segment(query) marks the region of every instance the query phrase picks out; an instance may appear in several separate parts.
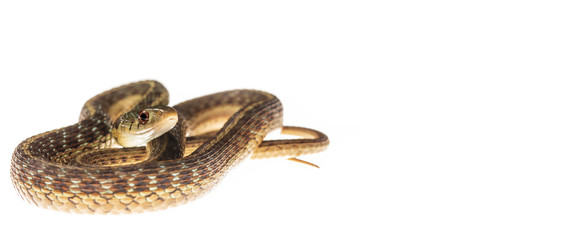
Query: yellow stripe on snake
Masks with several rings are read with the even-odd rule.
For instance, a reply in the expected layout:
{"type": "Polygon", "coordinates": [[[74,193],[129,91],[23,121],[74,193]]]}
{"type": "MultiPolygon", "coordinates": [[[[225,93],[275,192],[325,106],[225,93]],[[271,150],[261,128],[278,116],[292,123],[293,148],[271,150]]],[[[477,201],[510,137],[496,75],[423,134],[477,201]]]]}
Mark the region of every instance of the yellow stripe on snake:
{"type": "Polygon", "coordinates": [[[327,136],[316,130],[297,127],[282,127],[283,111],[281,102],[274,96],[268,93],[254,90],[237,90],[218,93],[190,100],[167,108],[169,94],[163,85],[155,81],[140,81],[109,90],[92,98],[85,103],[78,123],[31,137],[20,143],[13,154],[11,166],[11,179],[20,196],[33,205],[63,211],[83,213],[128,213],[158,210],[196,199],[216,185],[232,167],[247,157],[285,157],[294,159],[300,155],[324,151],[329,143],[327,136]],[[262,141],[268,133],[281,128],[284,134],[299,135],[300,139],[262,141]]]}

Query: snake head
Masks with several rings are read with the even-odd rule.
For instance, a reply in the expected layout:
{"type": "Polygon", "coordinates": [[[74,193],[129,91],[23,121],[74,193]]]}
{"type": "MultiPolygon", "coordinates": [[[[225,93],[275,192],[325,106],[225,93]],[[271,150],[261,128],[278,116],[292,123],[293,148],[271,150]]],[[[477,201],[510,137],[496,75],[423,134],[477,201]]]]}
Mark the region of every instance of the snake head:
{"type": "Polygon", "coordinates": [[[114,123],[112,132],[113,136],[122,147],[133,147],[143,145],[149,141],[158,137],[172,129],[178,121],[178,116],[177,112],[174,108],[167,106],[152,106],[136,111],[131,111],[124,114],[117,119],[114,123]]]}

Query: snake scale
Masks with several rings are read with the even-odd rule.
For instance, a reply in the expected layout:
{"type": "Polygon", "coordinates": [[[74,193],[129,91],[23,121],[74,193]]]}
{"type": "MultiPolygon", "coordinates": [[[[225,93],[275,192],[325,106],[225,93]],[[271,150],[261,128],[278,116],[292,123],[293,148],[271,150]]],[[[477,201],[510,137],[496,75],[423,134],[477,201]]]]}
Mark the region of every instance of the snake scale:
{"type": "Polygon", "coordinates": [[[114,121],[125,112],[132,112],[149,106],[169,104],[169,94],[161,83],[149,80],[127,84],[102,93],[88,100],[84,105],[78,122],[72,125],[33,136],[20,143],[14,151],[11,164],[11,179],[19,195],[30,203],[44,208],[77,213],[129,213],[158,210],[184,203],[197,198],[208,191],[222,179],[228,170],[247,157],[293,157],[325,150],[329,143],[327,136],[319,131],[297,127],[283,127],[283,107],[278,98],[266,92],[251,90],[238,90],[222,92],[189,100],[174,106],[181,120],[173,129],[148,143],[146,147],[116,148],[116,139],[111,132],[116,128],[114,121]],[[269,132],[282,128],[284,132],[302,137],[297,139],[262,141],[269,132]]]}

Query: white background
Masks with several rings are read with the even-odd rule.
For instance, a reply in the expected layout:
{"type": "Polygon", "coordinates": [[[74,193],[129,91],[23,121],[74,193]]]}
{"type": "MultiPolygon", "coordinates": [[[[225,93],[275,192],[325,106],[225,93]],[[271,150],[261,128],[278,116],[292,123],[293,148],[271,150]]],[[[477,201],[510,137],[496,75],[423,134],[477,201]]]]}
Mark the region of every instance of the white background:
{"type": "Polygon", "coordinates": [[[581,239],[585,238],[585,168],[583,147],[585,143],[585,46],[585,7],[578,1],[258,1],[135,1],[100,1],[93,4],[57,1],[0,3],[0,77],[2,84],[0,123],[2,127],[0,178],[2,235],[42,239],[82,238],[87,239],[312,239],[581,239]],[[238,88],[262,89],[278,95],[285,107],[285,124],[312,127],[327,133],[332,141],[327,152],[302,158],[320,165],[321,170],[281,159],[245,161],[229,173],[220,185],[201,199],[164,211],[133,215],[101,216],[67,214],[38,208],[19,199],[9,180],[9,161],[16,144],[34,134],[75,123],[83,103],[97,93],[126,83],[145,79],[159,79],[170,91],[172,104],[209,93],[238,88]]]}

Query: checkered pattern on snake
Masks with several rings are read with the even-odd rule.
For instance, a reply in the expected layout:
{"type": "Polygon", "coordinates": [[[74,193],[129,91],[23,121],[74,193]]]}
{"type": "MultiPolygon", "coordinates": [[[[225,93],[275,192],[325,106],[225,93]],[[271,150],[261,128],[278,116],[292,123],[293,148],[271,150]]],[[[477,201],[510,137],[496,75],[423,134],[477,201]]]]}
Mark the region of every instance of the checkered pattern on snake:
{"type": "Polygon", "coordinates": [[[109,90],[92,98],[85,103],[78,123],[31,137],[20,143],[14,152],[11,165],[11,177],[13,184],[22,198],[37,206],[63,211],[86,213],[129,213],[162,209],[196,199],[219,182],[229,169],[255,152],[268,155],[297,155],[325,150],[329,142],[325,135],[315,130],[297,128],[298,132],[314,135],[309,139],[266,141],[262,147],[264,137],[271,131],[282,127],[283,111],[281,102],[274,96],[265,92],[250,90],[237,90],[218,93],[190,100],[174,106],[181,114],[187,134],[197,135],[198,123],[204,121],[203,117],[221,108],[236,109],[219,130],[194,146],[192,152],[180,158],[156,161],[138,162],[132,164],[86,165],[75,164],[75,158],[94,151],[111,151],[117,154],[130,154],[129,158],[139,158],[144,155],[144,147],[135,149],[109,148],[116,144],[111,133],[113,120],[125,112],[153,105],[167,105],[169,94],[163,85],[155,81],[140,81],[109,90]]]}

